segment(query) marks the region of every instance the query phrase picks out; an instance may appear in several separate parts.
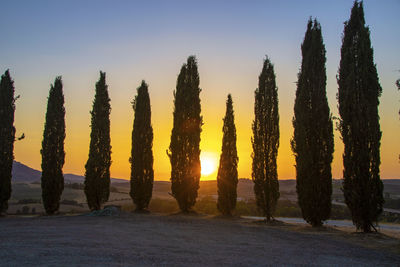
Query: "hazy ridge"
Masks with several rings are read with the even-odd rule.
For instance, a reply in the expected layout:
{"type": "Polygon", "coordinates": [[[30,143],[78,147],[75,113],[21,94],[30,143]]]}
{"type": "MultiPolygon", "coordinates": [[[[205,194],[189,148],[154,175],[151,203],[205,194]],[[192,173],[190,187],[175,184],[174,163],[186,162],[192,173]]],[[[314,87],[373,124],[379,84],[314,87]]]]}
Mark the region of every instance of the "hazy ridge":
{"type": "MultiPolygon", "coordinates": [[[[25,183],[40,182],[41,178],[41,171],[32,168],[24,164],[17,161],[13,161],[12,178],[12,182],[17,183],[25,183]]],[[[64,179],[66,183],[83,183],[84,179],[84,176],[73,174],[64,174],[64,179]]],[[[127,182],[127,180],[118,178],[111,178],[113,183],[114,182],[127,182]]]]}
{"type": "MultiPolygon", "coordinates": [[[[12,183],[27,183],[40,182],[41,176],[41,172],[17,161],[14,161],[12,173],[12,183]]],[[[281,198],[297,201],[296,192],[296,183],[295,179],[289,179],[287,180],[279,180],[281,198]]],[[[239,198],[247,199],[254,198],[253,185],[252,179],[240,178],[237,189],[239,198]]],[[[390,193],[390,195],[400,197],[400,179],[383,179],[385,193],[390,193]]],[[[200,184],[199,195],[217,195],[217,184],[216,180],[209,180],[207,181],[201,181],[200,184]]],[[[170,191],[171,186],[169,181],[154,181],[153,194],[157,195],[158,192],[166,194],[170,191]]],[[[115,178],[111,178],[111,183],[121,191],[129,192],[130,181],[125,179],[115,178]]],[[[342,199],[341,185],[342,181],[341,179],[333,179],[333,192],[332,199],[342,199]]],[[[64,174],[65,183],[84,183],[84,176],[73,174],[64,174]]]]}

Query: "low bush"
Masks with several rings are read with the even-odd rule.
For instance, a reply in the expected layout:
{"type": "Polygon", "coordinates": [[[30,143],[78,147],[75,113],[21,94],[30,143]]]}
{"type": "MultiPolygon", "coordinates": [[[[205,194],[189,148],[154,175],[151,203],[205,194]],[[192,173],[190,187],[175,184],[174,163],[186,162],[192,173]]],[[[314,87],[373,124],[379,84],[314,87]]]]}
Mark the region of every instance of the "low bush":
{"type": "Polygon", "coordinates": [[[29,214],[30,208],[29,206],[23,206],[22,208],[22,212],[20,213],[25,214],[29,214]]]}

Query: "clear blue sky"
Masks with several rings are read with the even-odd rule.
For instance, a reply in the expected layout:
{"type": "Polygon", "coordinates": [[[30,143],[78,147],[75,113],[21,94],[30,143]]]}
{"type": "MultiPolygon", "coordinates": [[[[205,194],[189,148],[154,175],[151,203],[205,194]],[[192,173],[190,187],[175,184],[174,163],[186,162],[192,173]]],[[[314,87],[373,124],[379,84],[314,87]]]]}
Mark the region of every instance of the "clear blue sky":
{"type": "MultiPolygon", "coordinates": [[[[113,108],[111,117],[113,154],[112,176],[128,178],[129,168],[130,134],[133,116],[130,103],[142,78],[149,82],[153,113],[155,162],[156,175],[161,179],[169,178],[169,165],[165,150],[169,144],[169,137],[172,126],[172,96],[179,68],[189,55],[195,54],[198,58],[202,92],[202,105],[205,123],[202,138],[202,150],[218,154],[220,150],[222,120],[226,95],[232,92],[238,128],[239,176],[250,177],[251,147],[250,143],[254,93],[263,58],[268,55],[275,66],[279,91],[281,126],[281,142],[278,161],[280,178],[294,178],[293,158],[289,143],[292,133],[291,122],[297,76],[301,60],[300,47],[305,31],[308,18],[312,15],[320,21],[327,52],[328,98],[332,113],[337,116],[335,95],[337,91],[336,76],[340,58],[341,37],[343,30],[343,22],[349,18],[353,0],[323,1],[104,1],[86,0],[82,1],[1,1],[0,29],[2,36],[0,44],[0,73],[9,68],[16,84],[16,93],[22,96],[17,102],[16,125],[18,132],[25,132],[27,139],[16,143],[15,154],[16,159],[40,170],[40,149],[46,103],[49,87],[57,75],[63,76],[67,115],[66,163],[64,171],[82,174],[88,151],[90,116],[89,112],[94,93],[94,83],[98,78],[98,70],[106,71],[113,108]]],[[[399,101],[400,97],[393,83],[400,76],[400,34],[400,0],[365,0],[364,5],[366,21],[370,26],[372,43],[383,92],[380,109],[383,133],[382,146],[382,176],[389,178],[399,178],[398,154],[400,150],[398,139],[400,124],[398,118],[399,101]]],[[[342,144],[335,131],[336,150],[333,166],[334,177],[341,177],[341,162],[342,144]]]]}

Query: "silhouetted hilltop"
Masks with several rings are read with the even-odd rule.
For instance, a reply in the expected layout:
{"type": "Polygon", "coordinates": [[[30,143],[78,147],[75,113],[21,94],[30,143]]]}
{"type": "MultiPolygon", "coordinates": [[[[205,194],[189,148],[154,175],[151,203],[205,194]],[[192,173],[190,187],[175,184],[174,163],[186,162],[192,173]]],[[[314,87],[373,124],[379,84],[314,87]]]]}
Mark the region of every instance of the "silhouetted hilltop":
{"type": "MultiPolygon", "coordinates": [[[[14,160],[12,175],[13,174],[12,183],[25,183],[40,182],[41,176],[41,172],[14,160]]],[[[285,199],[297,201],[296,186],[296,180],[292,179],[287,180],[279,180],[280,199],[285,199]]],[[[253,183],[252,179],[240,178],[238,183],[237,192],[238,198],[245,199],[254,199],[253,183]]],[[[217,189],[217,184],[216,180],[210,180],[208,181],[200,181],[199,196],[211,196],[216,198],[218,194],[217,189]]],[[[384,192],[389,194],[391,197],[400,198],[400,179],[383,179],[384,187],[384,192]]],[[[168,181],[154,181],[153,190],[153,195],[160,196],[158,195],[169,197],[168,192],[171,192],[171,183],[168,181]]],[[[333,191],[332,200],[343,202],[343,194],[341,190],[342,183],[342,179],[333,179],[333,191]]],[[[130,188],[130,181],[125,179],[111,178],[112,183],[119,191],[128,193],[130,188]]],[[[84,176],[72,174],[64,174],[65,183],[84,183],[84,176]]]]}
{"type": "MultiPolygon", "coordinates": [[[[25,183],[40,182],[41,176],[41,171],[37,170],[34,169],[17,161],[14,161],[13,165],[12,174],[12,182],[15,183],[25,183]]],[[[64,174],[64,177],[65,183],[83,183],[84,181],[84,176],[77,175],[73,174],[64,174]]],[[[112,183],[124,183],[129,182],[129,181],[122,179],[115,178],[111,178],[112,183]]]]}
{"type": "Polygon", "coordinates": [[[41,172],[32,168],[29,167],[19,162],[15,161],[13,162],[12,175],[12,182],[26,182],[30,183],[33,182],[40,181],[41,177],[41,172]]]}

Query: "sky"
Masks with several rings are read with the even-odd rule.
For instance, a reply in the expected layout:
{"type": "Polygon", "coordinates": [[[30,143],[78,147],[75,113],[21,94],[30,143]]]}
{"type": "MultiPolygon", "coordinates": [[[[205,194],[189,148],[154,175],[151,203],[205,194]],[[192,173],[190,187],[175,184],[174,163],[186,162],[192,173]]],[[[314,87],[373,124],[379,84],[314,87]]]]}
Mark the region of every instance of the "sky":
{"type": "MultiPolygon", "coordinates": [[[[290,140],[293,134],[292,122],[297,76],[301,62],[301,46],[309,16],[316,17],[321,24],[327,55],[327,92],[329,105],[333,116],[338,116],[336,94],[338,89],[336,78],[340,60],[340,51],[344,22],[349,19],[353,0],[255,1],[121,1],[88,0],[82,1],[25,1],[1,1],[0,30],[2,37],[0,43],[0,72],[10,69],[18,99],[16,103],[15,124],[18,135],[25,133],[25,139],[16,142],[14,152],[16,160],[40,171],[41,157],[40,153],[48,93],[56,76],[62,75],[64,87],[66,118],[65,160],[64,173],[84,174],[84,167],[88,157],[90,132],[90,111],[100,70],[105,71],[111,102],[111,134],[112,156],[111,177],[126,179],[130,178],[130,165],[131,135],[134,115],[131,103],[142,80],[148,82],[152,109],[154,167],[156,180],[168,180],[170,176],[170,164],[166,152],[169,146],[172,127],[173,93],[180,68],[190,54],[197,56],[200,78],[202,114],[204,122],[200,145],[203,159],[208,157],[217,167],[221,148],[223,119],[227,94],[232,93],[237,131],[238,167],[239,177],[251,178],[251,125],[254,118],[254,93],[265,57],[268,56],[274,65],[278,89],[280,120],[280,145],[278,153],[278,179],[295,178],[294,156],[290,148],[290,140]]],[[[400,93],[393,84],[400,77],[399,24],[400,0],[364,0],[365,21],[370,28],[376,66],[383,91],[379,108],[382,134],[381,157],[381,178],[400,178],[399,107],[400,93]]],[[[335,149],[332,172],[334,178],[341,178],[343,169],[342,160],[343,146],[339,132],[335,130],[335,149]]],[[[201,179],[216,179],[215,171],[201,179]]]]}

